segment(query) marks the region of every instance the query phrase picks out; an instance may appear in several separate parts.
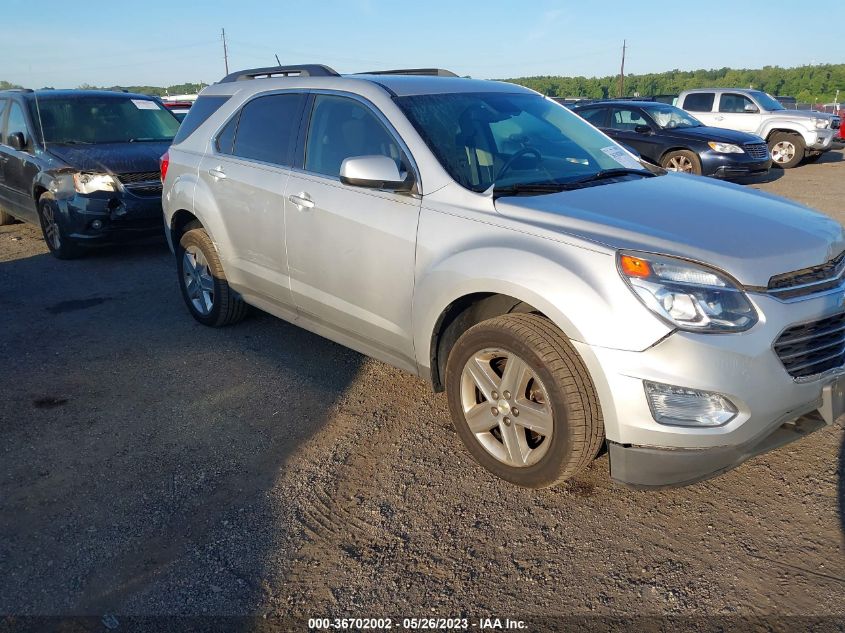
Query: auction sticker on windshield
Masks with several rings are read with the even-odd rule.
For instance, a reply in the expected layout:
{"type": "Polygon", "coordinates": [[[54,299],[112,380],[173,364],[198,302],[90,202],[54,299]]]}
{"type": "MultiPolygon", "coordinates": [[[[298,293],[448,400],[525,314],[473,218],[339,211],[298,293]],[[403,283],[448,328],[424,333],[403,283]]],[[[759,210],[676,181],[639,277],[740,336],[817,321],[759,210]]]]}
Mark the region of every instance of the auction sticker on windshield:
{"type": "Polygon", "coordinates": [[[139,109],[146,110],[155,110],[159,109],[158,104],[153,101],[149,100],[135,99],[131,99],[132,103],[139,109]]]}
{"type": "Polygon", "coordinates": [[[622,148],[614,146],[609,146],[601,149],[601,151],[624,167],[633,169],[642,168],[642,165],[632,156],[622,148]]]}

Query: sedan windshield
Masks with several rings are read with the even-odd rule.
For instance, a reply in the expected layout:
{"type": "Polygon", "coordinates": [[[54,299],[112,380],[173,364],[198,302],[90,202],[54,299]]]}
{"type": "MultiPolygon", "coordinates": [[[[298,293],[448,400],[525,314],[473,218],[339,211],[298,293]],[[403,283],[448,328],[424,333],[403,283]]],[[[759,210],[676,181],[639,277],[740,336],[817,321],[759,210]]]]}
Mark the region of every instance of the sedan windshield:
{"type": "Polygon", "coordinates": [[[110,95],[66,98],[44,98],[32,103],[33,119],[39,122],[46,142],[60,144],[89,144],[158,141],[171,141],[180,124],[173,115],[154,100],[135,97],[119,97],[110,95]]]}
{"type": "Polygon", "coordinates": [[[765,111],[776,111],[785,110],[782,104],[774,98],[766,93],[759,91],[753,91],[749,93],[765,111]]]}
{"type": "Polygon", "coordinates": [[[598,174],[630,172],[652,175],[628,152],[564,107],[539,95],[520,93],[450,93],[399,97],[395,100],[451,177],[464,187],[477,192],[485,192],[492,186],[499,188],[521,185],[561,185],[578,182],[600,182],[602,177],[590,179],[598,174]]]}
{"type": "Polygon", "coordinates": [[[697,127],[703,125],[695,117],[677,107],[665,104],[656,104],[654,105],[644,106],[643,109],[655,122],[660,128],[665,129],[697,127]]]}

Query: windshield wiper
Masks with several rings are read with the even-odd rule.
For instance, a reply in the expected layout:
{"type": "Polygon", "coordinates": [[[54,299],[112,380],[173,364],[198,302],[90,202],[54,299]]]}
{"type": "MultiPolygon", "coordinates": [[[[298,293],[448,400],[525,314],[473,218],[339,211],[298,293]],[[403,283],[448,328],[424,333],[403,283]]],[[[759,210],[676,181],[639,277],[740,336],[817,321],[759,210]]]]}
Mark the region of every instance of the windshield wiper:
{"type": "Polygon", "coordinates": [[[555,193],[568,190],[573,188],[570,183],[561,183],[548,182],[544,183],[521,183],[505,186],[498,186],[494,185],[492,192],[494,199],[503,196],[535,195],[555,193]]]}
{"type": "Polygon", "coordinates": [[[635,175],[643,177],[653,177],[655,174],[645,169],[620,168],[602,170],[583,178],[572,181],[566,184],[575,186],[601,180],[614,178],[627,175],[635,175]]]}
{"type": "Polygon", "coordinates": [[[131,143],[134,142],[162,142],[172,140],[167,138],[159,138],[146,137],[142,138],[131,138],[127,141],[131,143]]]}

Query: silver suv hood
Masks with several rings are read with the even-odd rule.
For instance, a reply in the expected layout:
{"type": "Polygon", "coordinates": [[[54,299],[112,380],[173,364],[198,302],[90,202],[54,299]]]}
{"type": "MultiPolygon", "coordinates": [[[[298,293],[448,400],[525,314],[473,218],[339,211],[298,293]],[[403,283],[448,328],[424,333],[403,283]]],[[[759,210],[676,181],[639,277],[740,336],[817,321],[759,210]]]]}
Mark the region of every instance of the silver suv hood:
{"type": "Polygon", "coordinates": [[[821,264],[845,250],[845,236],[842,225],[828,217],[782,198],[703,177],[669,174],[664,176],[611,183],[548,195],[499,198],[495,209],[504,216],[536,226],[573,235],[617,249],[629,249],[674,255],[706,263],[728,272],[744,285],[765,287],[772,276],[821,264]]]}
{"type": "Polygon", "coordinates": [[[766,119],[773,118],[799,120],[805,124],[809,123],[812,128],[814,125],[813,120],[818,119],[827,119],[832,120],[839,117],[837,115],[824,112],[801,110],[780,110],[776,111],[769,111],[765,112],[766,119]]]}

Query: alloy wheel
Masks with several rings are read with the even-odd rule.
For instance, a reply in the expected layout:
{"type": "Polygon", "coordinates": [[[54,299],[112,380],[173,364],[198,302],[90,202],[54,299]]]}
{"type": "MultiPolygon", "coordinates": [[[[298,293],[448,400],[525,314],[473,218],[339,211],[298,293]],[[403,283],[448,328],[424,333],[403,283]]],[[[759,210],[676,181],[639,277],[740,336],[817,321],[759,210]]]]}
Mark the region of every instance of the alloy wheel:
{"type": "Polygon", "coordinates": [[[464,367],[461,377],[461,401],[466,422],[474,436],[484,449],[500,462],[512,467],[527,467],[535,464],[548,452],[554,431],[554,420],[547,391],[537,375],[522,358],[511,352],[500,349],[485,349],[471,356],[464,367]]]}
{"type": "Polygon", "coordinates": [[[794,157],[796,152],[796,148],[794,144],[788,141],[779,141],[773,145],[771,152],[772,160],[777,163],[781,164],[790,162],[794,157]]]}
{"type": "Polygon", "coordinates": [[[211,311],[214,304],[214,281],[207,260],[202,251],[194,246],[189,246],[183,253],[183,272],[182,279],[187,295],[196,311],[206,317],[211,311]]]}
{"type": "Polygon", "coordinates": [[[61,236],[60,229],[58,225],[53,207],[49,204],[43,204],[41,208],[41,213],[45,237],[48,243],[53,250],[57,250],[61,249],[61,236]]]}
{"type": "Polygon", "coordinates": [[[693,164],[686,156],[678,155],[679,156],[674,156],[666,163],[666,169],[677,172],[692,173],[693,171],[693,164]]]}

